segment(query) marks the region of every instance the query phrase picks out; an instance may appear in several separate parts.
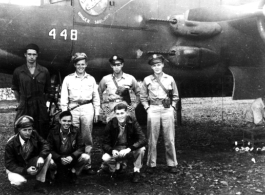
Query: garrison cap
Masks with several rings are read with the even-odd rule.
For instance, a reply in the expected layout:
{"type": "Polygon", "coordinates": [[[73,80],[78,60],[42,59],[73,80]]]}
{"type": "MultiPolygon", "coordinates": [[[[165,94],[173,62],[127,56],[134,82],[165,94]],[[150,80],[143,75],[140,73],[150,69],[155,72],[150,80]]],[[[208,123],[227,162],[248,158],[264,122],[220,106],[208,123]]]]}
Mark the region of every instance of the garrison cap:
{"type": "Polygon", "coordinates": [[[34,119],[30,116],[26,115],[22,115],[22,116],[18,118],[15,122],[15,128],[24,128],[28,127],[33,126],[34,123],[34,119]]]}
{"type": "Polygon", "coordinates": [[[113,55],[109,60],[109,62],[113,65],[115,65],[117,63],[123,63],[124,61],[124,60],[121,56],[113,55]]]}
{"type": "Polygon", "coordinates": [[[149,65],[153,65],[159,63],[163,63],[165,59],[162,55],[158,54],[153,54],[153,55],[149,57],[148,62],[149,65]]]}
{"type": "Polygon", "coordinates": [[[75,53],[72,57],[73,64],[74,63],[76,63],[81,60],[85,59],[87,62],[87,55],[84,53],[75,53]]]}
{"type": "Polygon", "coordinates": [[[30,43],[32,44],[28,44],[25,49],[25,54],[29,48],[30,49],[35,50],[38,54],[39,52],[39,48],[36,44],[30,43]]]}

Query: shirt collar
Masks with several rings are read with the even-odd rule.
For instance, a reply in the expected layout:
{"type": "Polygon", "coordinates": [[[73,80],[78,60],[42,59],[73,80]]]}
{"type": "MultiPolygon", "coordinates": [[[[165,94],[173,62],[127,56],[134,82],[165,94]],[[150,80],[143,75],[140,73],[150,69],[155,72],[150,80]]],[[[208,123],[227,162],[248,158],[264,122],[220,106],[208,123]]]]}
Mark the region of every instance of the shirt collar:
{"type": "MultiPolygon", "coordinates": [[[[163,72],[161,78],[167,78],[168,75],[163,72]]],[[[153,74],[151,79],[154,80],[155,80],[155,78],[154,74],[153,74]]]]}
{"type": "MultiPolygon", "coordinates": [[[[121,78],[125,78],[127,75],[127,74],[123,72],[121,78]]],[[[111,75],[115,78],[116,78],[114,75],[114,74],[111,75]]]]}
{"type": "Polygon", "coordinates": [[[21,145],[22,146],[23,146],[25,142],[25,140],[21,138],[20,134],[19,137],[19,138],[21,145]]]}
{"type": "MultiPolygon", "coordinates": [[[[86,78],[90,75],[85,72],[84,78],[86,78]]],[[[80,76],[78,76],[76,72],[74,72],[74,76],[80,78],[80,76]]]]}
{"type": "MultiPolygon", "coordinates": [[[[67,134],[68,136],[70,133],[70,127],[67,134]]],[[[63,133],[61,129],[60,128],[60,132],[63,136],[63,133]]]]}

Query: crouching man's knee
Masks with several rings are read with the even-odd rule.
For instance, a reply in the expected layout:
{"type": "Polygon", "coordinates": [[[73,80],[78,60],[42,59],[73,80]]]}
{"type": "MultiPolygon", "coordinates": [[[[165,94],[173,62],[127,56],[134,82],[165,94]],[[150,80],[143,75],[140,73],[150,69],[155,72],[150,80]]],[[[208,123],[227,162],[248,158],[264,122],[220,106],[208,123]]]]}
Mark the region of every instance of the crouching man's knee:
{"type": "Polygon", "coordinates": [[[82,153],[78,160],[78,161],[83,163],[86,164],[89,162],[90,156],[90,155],[86,153],[82,153]]]}
{"type": "Polygon", "coordinates": [[[9,180],[11,185],[20,190],[22,190],[24,186],[27,182],[27,179],[21,175],[16,173],[11,172],[8,170],[6,170],[6,172],[8,176],[8,180],[9,180]]]}
{"type": "Polygon", "coordinates": [[[137,151],[136,149],[136,153],[143,154],[145,153],[146,148],[144,147],[139,148],[137,151]]]}

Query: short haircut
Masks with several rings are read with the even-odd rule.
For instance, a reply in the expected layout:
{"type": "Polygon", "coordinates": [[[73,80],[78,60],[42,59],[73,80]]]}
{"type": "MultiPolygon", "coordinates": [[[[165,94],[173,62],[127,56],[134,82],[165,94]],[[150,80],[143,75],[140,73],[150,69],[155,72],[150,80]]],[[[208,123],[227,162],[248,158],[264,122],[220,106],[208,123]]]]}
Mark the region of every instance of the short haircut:
{"type": "Polygon", "coordinates": [[[127,105],[123,103],[121,103],[117,104],[114,108],[114,113],[116,110],[120,110],[125,109],[126,112],[127,110],[127,105]]]}
{"type": "Polygon", "coordinates": [[[59,119],[61,119],[66,116],[71,116],[72,119],[72,115],[71,112],[67,110],[68,111],[64,111],[59,115],[59,119]]]}

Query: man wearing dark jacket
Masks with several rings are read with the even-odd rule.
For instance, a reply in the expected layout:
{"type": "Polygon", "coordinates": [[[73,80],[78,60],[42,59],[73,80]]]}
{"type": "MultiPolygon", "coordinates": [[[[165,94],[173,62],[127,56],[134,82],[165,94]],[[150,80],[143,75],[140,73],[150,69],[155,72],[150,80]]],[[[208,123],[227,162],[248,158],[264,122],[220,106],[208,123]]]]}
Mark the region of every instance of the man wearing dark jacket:
{"type": "MultiPolygon", "coordinates": [[[[51,84],[49,71],[44,67],[38,64],[37,60],[39,52],[39,47],[35,44],[28,44],[25,49],[25,53],[26,63],[20,67],[16,68],[13,74],[12,87],[16,99],[18,103],[17,111],[15,120],[17,120],[20,116],[24,115],[28,115],[34,118],[34,129],[45,139],[47,138],[49,127],[49,116],[47,111],[46,102],[48,95],[50,91],[51,84]]],[[[16,128],[14,133],[17,133],[16,128]]]]}
{"type": "Polygon", "coordinates": [[[120,164],[123,161],[133,156],[134,160],[134,171],[133,175],[132,182],[137,183],[140,179],[140,168],[142,167],[145,150],[145,146],[147,142],[145,136],[142,131],[140,126],[136,120],[127,115],[126,111],[128,106],[123,103],[118,103],[114,108],[115,117],[109,121],[105,129],[103,143],[103,149],[105,153],[102,158],[104,162],[103,163],[100,171],[106,169],[107,166],[112,174],[117,170],[121,169],[120,164]]]}
{"type": "Polygon", "coordinates": [[[71,179],[72,184],[77,182],[77,176],[79,175],[90,158],[90,156],[85,153],[85,145],[82,139],[82,136],[78,128],[74,127],[72,124],[72,115],[70,111],[65,111],[60,114],[59,119],[60,124],[51,130],[48,139],[49,145],[50,143],[52,157],[58,167],[59,174],[66,171],[68,173],[70,173],[71,179]]]}
{"type": "Polygon", "coordinates": [[[9,139],[5,148],[5,165],[8,178],[12,186],[21,191],[23,187],[27,180],[31,176],[36,176],[37,185],[35,186],[36,190],[43,192],[41,183],[45,182],[46,175],[48,168],[54,168],[54,164],[51,158],[50,150],[49,145],[33,128],[34,121],[32,117],[24,115],[16,120],[15,125],[19,133],[15,135],[9,139]]]}

